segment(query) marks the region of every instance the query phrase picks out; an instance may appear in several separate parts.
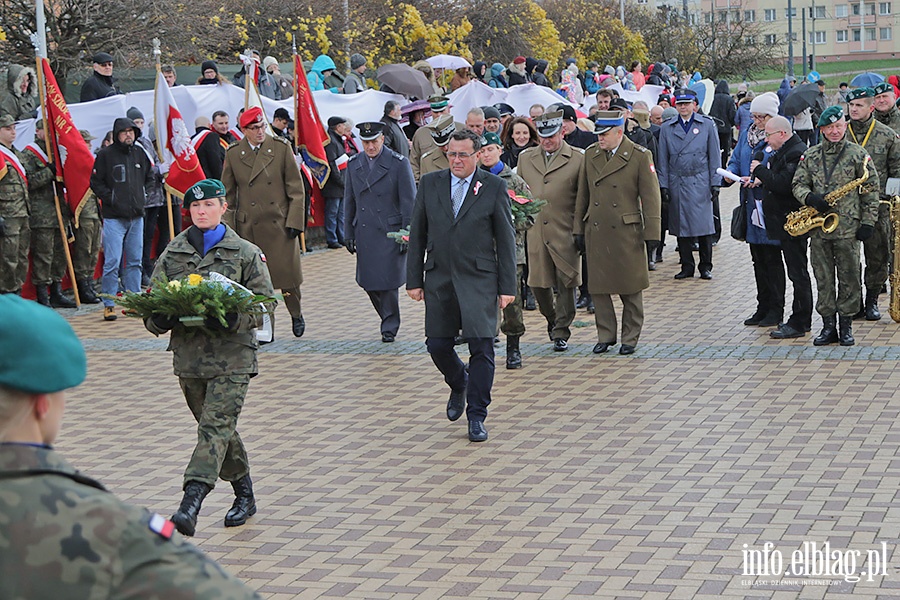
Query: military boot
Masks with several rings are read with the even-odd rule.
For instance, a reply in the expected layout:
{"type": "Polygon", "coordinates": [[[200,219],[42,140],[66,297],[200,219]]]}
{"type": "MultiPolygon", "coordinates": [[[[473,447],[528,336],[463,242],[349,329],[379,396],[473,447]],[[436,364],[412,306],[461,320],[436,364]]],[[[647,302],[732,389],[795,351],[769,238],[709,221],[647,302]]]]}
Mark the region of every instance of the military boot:
{"type": "Polygon", "coordinates": [[[867,290],[865,302],[865,319],[868,321],[877,321],[881,319],[881,315],[877,303],[879,292],[878,288],[869,288],[867,290]]]}
{"type": "Polygon", "coordinates": [[[55,282],[50,284],[50,293],[49,297],[50,305],[55,308],[76,308],[76,303],[64,295],[62,289],[60,282],[55,282]]]}
{"type": "Polygon", "coordinates": [[[36,285],[35,288],[36,300],[39,304],[50,307],[49,295],[48,294],[47,286],[43,285],[36,285]]]}
{"type": "Polygon", "coordinates": [[[96,304],[101,302],[101,300],[96,294],[90,279],[83,279],[78,282],[78,291],[81,302],[85,304],[96,304]]]}
{"type": "Polygon", "coordinates": [[[181,534],[189,537],[194,535],[198,517],[202,503],[205,498],[212,489],[212,487],[205,483],[196,481],[188,481],[184,488],[184,494],[179,509],[171,518],[177,529],[181,534]]]}
{"type": "Polygon", "coordinates": [[[837,343],[839,340],[836,328],[836,322],[837,320],[835,315],[823,316],[823,327],[819,335],[812,341],[815,346],[822,346],[837,343]]]}
{"type": "Polygon", "coordinates": [[[855,344],[855,340],[852,334],[852,317],[839,316],[839,342],[841,346],[851,346],[855,344]]]}
{"type": "Polygon", "coordinates": [[[231,482],[235,493],[235,499],[233,505],[226,515],[224,523],[225,527],[230,527],[239,526],[245,524],[248,518],[256,514],[257,510],[254,497],[251,478],[249,474],[238,480],[231,482]]]}
{"type": "Polygon", "coordinates": [[[522,359],[519,347],[519,336],[507,336],[507,344],[506,367],[508,369],[518,369],[522,368],[522,359]]]}

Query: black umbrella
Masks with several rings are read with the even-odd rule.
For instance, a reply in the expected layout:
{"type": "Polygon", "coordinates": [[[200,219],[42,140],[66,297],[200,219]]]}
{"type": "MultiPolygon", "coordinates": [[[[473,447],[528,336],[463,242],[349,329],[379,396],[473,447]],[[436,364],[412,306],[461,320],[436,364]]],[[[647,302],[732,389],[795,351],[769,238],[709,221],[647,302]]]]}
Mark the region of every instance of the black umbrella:
{"type": "Polygon", "coordinates": [[[783,103],[782,110],[785,116],[794,116],[809,108],[814,106],[819,93],[818,86],[810,83],[805,83],[796,87],[788,94],[783,103]]]}
{"type": "Polygon", "coordinates": [[[410,97],[415,97],[421,99],[426,99],[434,94],[434,89],[428,78],[420,71],[404,64],[389,64],[377,68],[376,79],[390,88],[395,92],[410,97]]]}

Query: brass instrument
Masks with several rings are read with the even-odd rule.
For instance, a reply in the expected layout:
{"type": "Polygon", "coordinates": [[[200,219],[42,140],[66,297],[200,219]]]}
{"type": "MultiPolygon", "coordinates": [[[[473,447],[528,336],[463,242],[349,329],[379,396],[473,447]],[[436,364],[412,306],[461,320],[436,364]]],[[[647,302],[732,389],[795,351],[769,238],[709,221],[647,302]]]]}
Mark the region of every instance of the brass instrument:
{"type": "MultiPolygon", "coordinates": [[[[788,214],[784,229],[793,237],[802,235],[817,227],[821,227],[825,233],[831,233],[836,229],[839,223],[839,217],[837,213],[829,213],[822,215],[815,209],[809,206],[805,206],[788,214]]],[[[865,161],[862,176],[827,194],[824,199],[830,206],[834,207],[839,199],[847,195],[867,181],[869,175],[868,160],[865,161]]]]}
{"type": "Polygon", "coordinates": [[[882,200],[882,203],[888,204],[890,211],[890,218],[892,230],[892,270],[889,278],[890,284],[890,297],[889,314],[894,321],[900,323],[900,196],[893,196],[890,200],[886,201],[882,200]]]}

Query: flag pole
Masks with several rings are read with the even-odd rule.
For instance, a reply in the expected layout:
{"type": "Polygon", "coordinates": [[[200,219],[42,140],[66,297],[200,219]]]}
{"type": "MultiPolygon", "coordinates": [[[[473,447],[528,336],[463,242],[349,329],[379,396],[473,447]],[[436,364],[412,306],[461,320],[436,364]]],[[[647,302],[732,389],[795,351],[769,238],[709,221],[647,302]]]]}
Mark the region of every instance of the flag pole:
{"type": "MultiPolygon", "coordinates": [[[[46,58],[46,38],[44,30],[43,0],[36,0],[36,19],[38,32],[34,39],[36,54],[36,72],[38,83],[39,95],[41,100],[42,122],[45,144],[48,151],[48,160],[52,162],[54,153],[51,147],[53,141],[49,133],[47,103],[43,73],[43,62],[46,58]]],[[[52,184],[55,210],[68,272],[72,286],[76,308],[80,308],[81,302],[69,246],[69,241],[62,215],[57,185],[57,177],[55,176],[52,184]]]]}
{"type": "MultiPolygon", "coordinates": [[[[299,148],[299,121],[297,113],[296,115],[297,99],[298,90],[296,84],[296,73],[294,73],[294,82],[293,105],[295,108],[295,116],[294,114],[295,125],[293,134],[294,140],[294,148],[299,148]]],[[[291,33],[292,53],[292,63],[296,72],[297,59],[296,58],[297,52],[296,37],[291,33]]],[[[300,233],[300,239],[301,251],[304,255],[307,252],[305,236],[305,230],[300,233]]],[[[304,207],[304,215],[307,215],[306,207],[304,207]]]]}
{"type": "MultiPolygon", "coordinates": [[[[168,219],[169,241],[173,240],[175,236],[172,199],[171,194],[163,185],[166,198],[166,207],[168,219]]],[[[159,75],[161,71],[161,57],[160,40],[154,37],[152,41],[153,47],[153,54],[155,58],[156,74],[156,85],[159,85],[159,75]]],[[[157,153],[161,160],[165,157],[164,149],[160,147],[161,138],[159,132],[160,125],[154,114],[154,127],[156,131],[157,149],[157,153]]],[[[155,90],[154,95],[154,113],[156,113],[155,109],[157,100],[155,90]]]]}

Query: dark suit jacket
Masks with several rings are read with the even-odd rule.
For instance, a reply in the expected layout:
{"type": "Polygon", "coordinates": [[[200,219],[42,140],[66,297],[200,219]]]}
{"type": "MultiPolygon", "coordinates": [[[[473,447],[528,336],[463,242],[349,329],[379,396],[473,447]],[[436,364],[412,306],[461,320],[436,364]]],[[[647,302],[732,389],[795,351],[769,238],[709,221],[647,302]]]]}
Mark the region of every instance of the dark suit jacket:
{"type": "Polygon", "coordinates": [[[499,295],[517,295],[515,234],[506,184],[503,180],[481,169],[476,170],[457,218],[453,217],[451,203],[451,175],[448,169],[424,175],[420,181],[411,224],[409,252],[407,263],[407,288],[424,288],[426,307],[425,333],[429,337],[454,337],[461,330],[464,337],[488,338],[496,334],[499,295]]]}
{"type": "Polygon", "coordinates": [[[763,212],[765,219],[766,232],[769,238],[775,240],[787,240],[792,238],[784,229],[788,213],[799,209],[803,206],[795,198],[792,191],[792,181],[801,157],[807,149],[806,144],[794,133],[782,146],[779,150],[774,152],[766,165],[760,165],[753,171],[753,175],[762,181],[765,193],[763,199],[763,212]]]}

